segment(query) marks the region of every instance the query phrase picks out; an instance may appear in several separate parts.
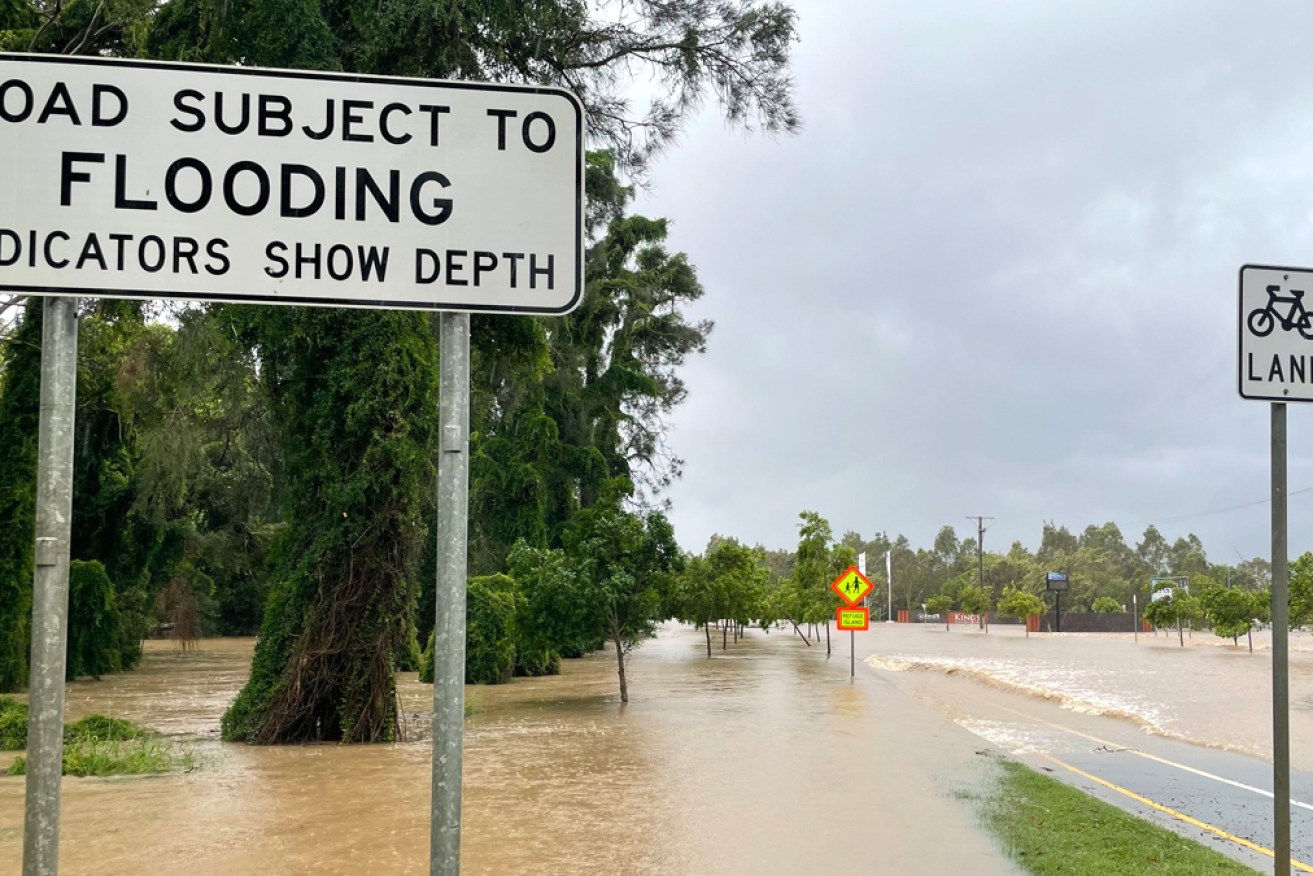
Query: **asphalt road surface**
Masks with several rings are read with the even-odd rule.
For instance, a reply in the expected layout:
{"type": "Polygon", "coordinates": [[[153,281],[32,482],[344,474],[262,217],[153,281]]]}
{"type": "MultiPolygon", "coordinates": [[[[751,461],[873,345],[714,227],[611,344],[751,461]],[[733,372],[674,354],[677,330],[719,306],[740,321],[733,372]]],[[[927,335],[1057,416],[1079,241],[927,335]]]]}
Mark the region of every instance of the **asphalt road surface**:
{"type": "MultiPolygon", "coordinates": [[[[925,672],[884,672],[874,669],[884,680],[930,704],[989,743],[990,747],[1138,816],[1207,845],[1262,872],[1273,872],[1273,772],[1271,763],[1246,755],[1182,742],[1149,733],[1131,721],[1073,711],[1048,700],[988,685],[972,678],[925,672]]],[[[1294,772],[1291,778],[1292,873],[1313,873],[1313,774],[1294,772]]],[[[859,640],[858,657],[865,651],[859,640]]]]}

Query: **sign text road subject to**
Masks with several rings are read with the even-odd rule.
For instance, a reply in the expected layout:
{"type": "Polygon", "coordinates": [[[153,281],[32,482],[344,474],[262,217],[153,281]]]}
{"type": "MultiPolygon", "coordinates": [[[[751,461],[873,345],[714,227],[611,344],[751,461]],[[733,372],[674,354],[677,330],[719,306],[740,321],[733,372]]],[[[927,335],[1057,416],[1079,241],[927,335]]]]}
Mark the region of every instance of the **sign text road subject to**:
{"type": "Polygon", "coordinates": [[[0,139],[6,159],[0,181],[0,289],[66,294],[537,313],[564,313],[576,305],[582,292],[583,114],[577,98],[562,89],[45,56],[0,55],[0,139]]]}

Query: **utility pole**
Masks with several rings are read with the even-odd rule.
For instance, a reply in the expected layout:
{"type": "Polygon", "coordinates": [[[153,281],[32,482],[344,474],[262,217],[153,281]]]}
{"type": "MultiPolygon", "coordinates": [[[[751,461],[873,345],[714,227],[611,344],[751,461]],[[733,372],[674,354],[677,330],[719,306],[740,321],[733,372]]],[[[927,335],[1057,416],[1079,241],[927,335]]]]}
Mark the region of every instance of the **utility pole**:
{"type": "MultiPolygon", "coordinates": [[[[966,519],[974,519],[977,523],[978,549],[978,587],[983,593],[983,535],[986,530],[984,523],[986,521],[992,521],[996,518],[984,516],[974,516],[968,515],[966,519]]],[[[980,627],[984,628],[984,618],[987,611],[982,611],[980,618],[980,627]]]]}

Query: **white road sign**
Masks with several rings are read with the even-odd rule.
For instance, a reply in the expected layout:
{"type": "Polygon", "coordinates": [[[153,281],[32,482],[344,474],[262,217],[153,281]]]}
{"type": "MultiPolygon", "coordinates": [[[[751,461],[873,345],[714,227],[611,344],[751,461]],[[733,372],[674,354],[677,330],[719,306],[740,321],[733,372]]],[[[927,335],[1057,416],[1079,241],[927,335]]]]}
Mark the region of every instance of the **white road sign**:
{"type": "Polygon", "coordinates": [[[550,314],[570,311],[582,294],[583,184],[583,113],[578,99],[562,89],[0,53],[0,289],[32,293],[550,314]]]}
{"type": "Polygon", "coordinates": [[[1313,270],[1300,268],[1246,265],[1239,272],[1239,349],[1238,390],[1242,398],[1280,402],[1313,401],[1313,270]]]}

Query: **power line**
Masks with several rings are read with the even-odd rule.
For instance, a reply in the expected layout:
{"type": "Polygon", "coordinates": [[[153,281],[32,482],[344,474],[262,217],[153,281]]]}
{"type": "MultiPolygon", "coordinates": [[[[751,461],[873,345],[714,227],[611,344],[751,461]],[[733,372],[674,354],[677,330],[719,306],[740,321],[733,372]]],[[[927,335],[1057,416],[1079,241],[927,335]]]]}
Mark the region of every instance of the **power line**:
{"type": "MultiPolygon", "coordinates": [[[[1270,504],[1271,498],[1267,498],[1213,510],[1194,513],[1161,521],[1164,525],[1232,511],[1263,505],[1270,504]]],[[[1313,486],[1292,491],[1286,495],[1293,496],[1313,492],[1313,486]]]]}

